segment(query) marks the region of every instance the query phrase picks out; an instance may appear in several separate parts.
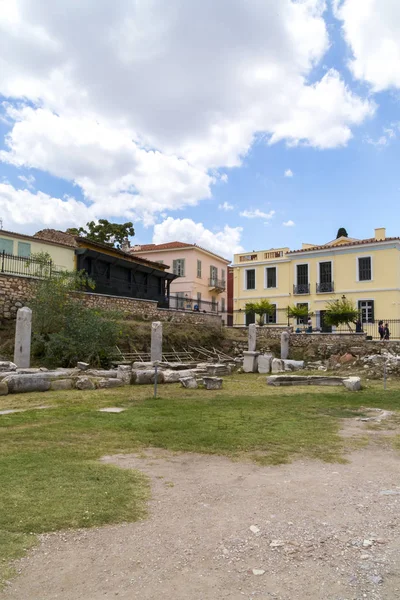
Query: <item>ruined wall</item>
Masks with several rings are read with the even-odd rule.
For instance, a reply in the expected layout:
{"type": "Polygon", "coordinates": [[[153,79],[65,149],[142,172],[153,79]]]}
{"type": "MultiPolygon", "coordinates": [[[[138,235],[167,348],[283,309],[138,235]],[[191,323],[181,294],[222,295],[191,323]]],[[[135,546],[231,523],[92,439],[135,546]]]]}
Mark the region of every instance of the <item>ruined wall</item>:
{"type": "Polygon", "coordinates": [[[31,296],[32,290],[32,280],[28,278],[6,275],[0,275],[0,318],[8,319],[12,319],[16,318],[16,313],[19,308],[25,305],[31,296]]]}

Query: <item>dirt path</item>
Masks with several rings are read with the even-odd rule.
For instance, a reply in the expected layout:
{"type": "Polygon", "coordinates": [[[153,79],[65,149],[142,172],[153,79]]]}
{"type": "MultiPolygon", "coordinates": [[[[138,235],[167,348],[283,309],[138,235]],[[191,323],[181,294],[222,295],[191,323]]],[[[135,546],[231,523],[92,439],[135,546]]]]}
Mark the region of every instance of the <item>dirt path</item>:
{"type": "Polygon", "coordinates": [[[104,462],[141,470],[150,476],[154,488],[148,520],[140,523],[44,535],[40,546],[19,563],[20,576],[14,580],[0,597],[5,600],[97,600],[108,598],[151,600],[209,600],[222,599],[339,600],[364,599],[395,600],[400,597],[400,457],[393,451],[376,446],[353,453],[347,465],[332,465],[306,461],[278,467],[266,467],[215,457],[150,450],[143,455],[104,457],[104,462]]]}

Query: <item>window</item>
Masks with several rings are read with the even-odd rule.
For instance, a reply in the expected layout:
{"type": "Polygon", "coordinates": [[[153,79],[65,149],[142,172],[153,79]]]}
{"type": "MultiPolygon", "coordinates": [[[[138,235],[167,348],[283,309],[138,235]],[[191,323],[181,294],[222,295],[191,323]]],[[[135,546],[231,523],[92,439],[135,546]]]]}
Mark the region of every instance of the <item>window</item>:
{"type": "Polygon", "coordinates": [[[372,278],[371,257],[361,257],[363,258],[358,258],[358,280],[361,281],[370,281],[372,278]]]}
{"type": "Polygon", "coordinates": [[[221,269],[221,278],[224,283],[226,279],[226,274],[225,269],[221,269]]]}
{"type": "Polygon", "coordinates": [[[185,276],[185,259],[175,259],[177,260],[173,260],[173,273],[178,276],[183,277],[185,276]]]}
{"type": "Polygon", "coordinates": [[[330,262],[321,262],[319,265],[320,283],[323,284],[328,284],[332,282],[332,263],[330,262]]]}
{"type": "MultiPolygon", "coordinates": [[[[303,325],[307,324],[308,318],[308,316],[303,316],[305,317],[298,317],[297,320],[297,324],[299,325],[303,325]]],[[[297,307],[300,308],[306,308],[308,313],[308,303],[297,303],[297,307]]]]}
{"type": "Polygon", "coordinates": [[[4,252],[11,255],[13,254],[13,240],[9,240],[5,238],[0,238],[0,253],[4,252]]]}
{"type": "Polygon", "coordinates": [[[197,292],[197,305],[200,311],[201,306],[201,302],[202,296],[201,292],[197,292]]]}
{"type": "Polygon", "coordinates": [[[246,313],[245,316],[245,322],[246,326],[250,325],[255,323],[255,313],[253,312],[249,313],[246,313]]]}
{"type": "Polygon", "coordinates": [[[264,254],[264,258],[267,259],[279,258],[283,257],[283,251],[269,251],[271,252],[267,252],[264,254]]]}
{"type": "Polygon", "coordinates": [[[362,323],[373,323],[374,321],[374,301],[372,300],[367,300],[363,301],[359,301],[358,304],[358,308],[359,310],[362,323]]]}
{"type": "Polygon", "coordinates": [[[201,278],[202,276],[202,265],[201,260],[197,260],[197,278],[201,278]]]}
{"type": "Polygon", "coordinates": [[[185,299],[184,296],[184,292],[177,292],[176,295],[176,308],[179,309],[183,309],[184,307],[184,303],[185,299]]]}
{"type": "Polygon", "coordinates": [[[22,242],[18,242],[18,256],[26,258],[29,258],[31,254],[31,244],[29,243],[22,242]]]}
{"type": "Polygon", "coordinates": [[[266,268],[266,287],[269,288],[276,288],[277,286],[276,267],[268,267],[270,268],[266,268]]]}
{"type": "Polygon", "coordinates": [[[211,310],[215,312],[217,310],[217,306],[216,297],[214,296],[212,296],[211,301],[211,310]]]}
{"type": "Polygon", "coordinates": [[[308,285],[309,281],[308,280],[308,266],[307,264],[303,264],[301,265],[297,265],[297,285],[299,286],[304,285],[308,285]]]}
{"type": "Polygon", "coordinates": [[[250,290],[254,290],[256,286],[255,283],[255,269],[249,269],[245,271],[245,289],[250,290]]]}
{"type": "Polygon", "coordinates": [[[276,324],[277,320],[277,310],[276,305],[272,305],[274,306],[274,312],[271,314],[266,314],[265,317],[265,323],[268,324],[276,324]]]}
{"type": "Polygon", "coordinates": [[[212,284],[217,281],[218,277],[218,271],[217,267],[213,266],[210,266],[210,277],[212,284]]]}
{"type": "Polygon", "coordinates": [[[224,314],[225,310],[225,299],[223,296],[221,299],[221,312],[223,312],[224,314]]]}

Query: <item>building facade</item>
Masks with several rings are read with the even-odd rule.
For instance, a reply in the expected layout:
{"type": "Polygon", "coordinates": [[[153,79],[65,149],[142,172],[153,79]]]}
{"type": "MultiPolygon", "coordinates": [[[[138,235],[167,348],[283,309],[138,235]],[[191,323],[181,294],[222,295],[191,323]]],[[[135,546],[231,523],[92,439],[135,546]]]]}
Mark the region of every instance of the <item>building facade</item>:
{"type": "Polygon", "coordinates": [[[133,247],[130,251],[131,255],[144,257],[150,260],[164,263],[177,278],[171,284],[171,293],[170,304],[172,308],[180,308],[205,311],[220,312],[224,315],[227,310],[227,269],[230,261],[196,245],[179,242],[172,242],[164,244],[150,244],[133,247]]]}
{"type": "MultiPolygon", "coordinates": [[[[247,303],[268,299],[276,308],[275,314],[266,317],[268,323],[288,324],[288,306],[305,305],[312,319],[314,328],[324,331],[330,330],[324,325],[324,315],[328,301],[345,297],[357,305],[362,323],[374,323],[377,319],[388,320],[400,319],[400,238],[387,238],[385,228],[378,228],[373,238],[358,240],[352,238],[342,237],[321,246],[306,244],[300,250],[290,251],[288,247],[234,255],[234,325],[244,325],[254,321],[254,315],[246,315],[245,308],[247,303]]],[[[290,320],[292,325],[302,325],[302,319],[297,322],[290,320]]]]}

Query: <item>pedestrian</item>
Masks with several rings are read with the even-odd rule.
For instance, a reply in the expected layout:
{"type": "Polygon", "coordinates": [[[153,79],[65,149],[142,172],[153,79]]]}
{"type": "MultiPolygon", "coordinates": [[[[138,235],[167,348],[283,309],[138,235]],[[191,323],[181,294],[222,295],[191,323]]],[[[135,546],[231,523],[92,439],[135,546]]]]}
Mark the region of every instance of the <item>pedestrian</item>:
{"type": "Polygon", "coordinates": [[[312,325],[312,320],[310,315],[307,322],[308,329],[307,327],[307,333],[312,333],[313,328],[312,325]]]}
{"type": "Polygon", "coordinates": [[[378,332],[380,337],[380,341],[383,341],[384,337],[384,329],[383,322],[381,319],[378,324],[378,332]]]}
{"type": "Polygon", "coordinates": [[[362,333],[363,331],[362,324],[359,318],[356,323],[356,333],[362,333]]]}
{"type": "Polygon", "coordinates": [[[390,333],[388,325],[388,323],[386,323],[384,327],[384,340],[387,340],[387,342],[390,338],[390,333]]]}

